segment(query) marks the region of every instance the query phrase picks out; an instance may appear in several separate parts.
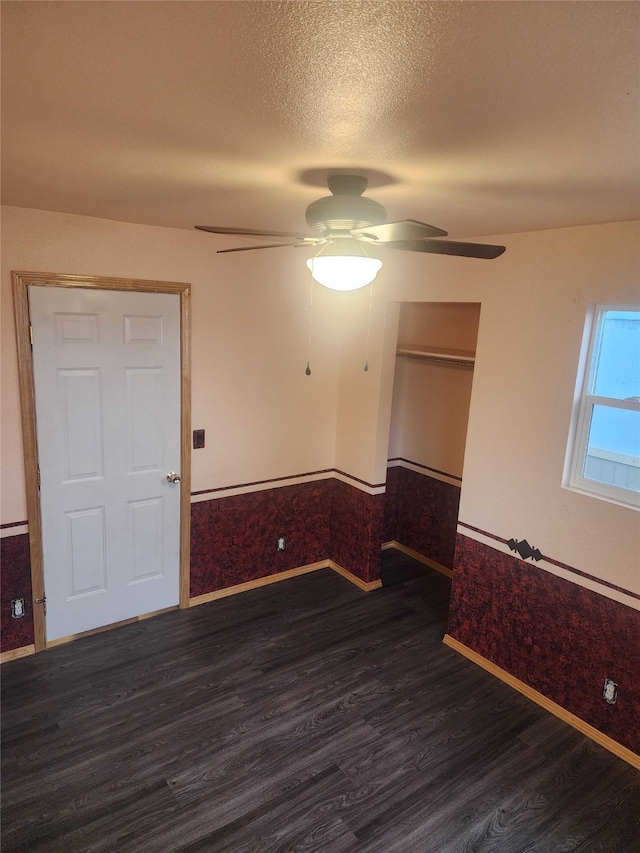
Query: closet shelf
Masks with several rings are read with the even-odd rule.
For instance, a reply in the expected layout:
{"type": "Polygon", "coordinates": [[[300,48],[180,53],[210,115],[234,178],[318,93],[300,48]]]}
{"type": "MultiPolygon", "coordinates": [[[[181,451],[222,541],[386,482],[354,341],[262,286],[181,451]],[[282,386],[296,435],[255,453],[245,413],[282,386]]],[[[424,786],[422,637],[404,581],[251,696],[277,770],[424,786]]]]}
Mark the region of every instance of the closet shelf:
{"type": "Polygon", "coordinates": [[[470,351],[421,345],[398,345],[396,355],[400,357],[404,357],[442,363],[452,364],[473,367],[475,363],[475,353],[470,351]]]}

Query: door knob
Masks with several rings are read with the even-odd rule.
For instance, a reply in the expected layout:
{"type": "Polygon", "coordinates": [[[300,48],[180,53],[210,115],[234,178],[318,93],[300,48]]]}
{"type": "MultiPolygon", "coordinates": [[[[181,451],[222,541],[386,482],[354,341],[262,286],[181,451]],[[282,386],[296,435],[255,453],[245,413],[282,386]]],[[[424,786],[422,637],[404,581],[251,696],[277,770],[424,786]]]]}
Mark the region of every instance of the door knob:
{"type": "Polygon", "coordinates": [[[180,476],[174,472],[169,472],[166,478],[168,482],[175,484],[179,484],[180,482],[180,476]]]}

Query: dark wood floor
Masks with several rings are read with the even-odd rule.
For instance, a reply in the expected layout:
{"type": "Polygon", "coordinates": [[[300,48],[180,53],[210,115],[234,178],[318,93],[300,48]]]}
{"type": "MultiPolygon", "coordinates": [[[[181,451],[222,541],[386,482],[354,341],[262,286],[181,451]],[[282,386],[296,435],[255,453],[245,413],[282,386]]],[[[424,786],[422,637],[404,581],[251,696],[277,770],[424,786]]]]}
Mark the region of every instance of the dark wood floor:
{"type": "MultiPolygon", "coordinates": [[[[564,853],[636,853],[640,848],[640,774],[440,643],[446,627],[449,580],[434,572],[365,594],[329,569],[109,632],[3,666],[3,851],[70,853],[241,853],[279,851],[395,853],[564,853]]],[[[385,553],[386,569],[407,565],[401,554],[385,553]]]]}

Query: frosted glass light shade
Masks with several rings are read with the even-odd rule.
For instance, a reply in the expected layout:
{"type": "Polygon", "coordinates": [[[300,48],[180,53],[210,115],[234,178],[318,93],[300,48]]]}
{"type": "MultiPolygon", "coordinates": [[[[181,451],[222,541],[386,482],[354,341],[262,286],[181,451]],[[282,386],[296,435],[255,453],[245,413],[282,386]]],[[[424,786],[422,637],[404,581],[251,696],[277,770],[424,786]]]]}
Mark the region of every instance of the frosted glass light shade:
{"type": "Polygon", "coordinates": [[[379,259],[360,255],[327,255],[317,256],[306,261],[315,281],[328,288],[339,291],[350,291],[364,287],[373,281],[381,267],[382,263],[379,259]]]}

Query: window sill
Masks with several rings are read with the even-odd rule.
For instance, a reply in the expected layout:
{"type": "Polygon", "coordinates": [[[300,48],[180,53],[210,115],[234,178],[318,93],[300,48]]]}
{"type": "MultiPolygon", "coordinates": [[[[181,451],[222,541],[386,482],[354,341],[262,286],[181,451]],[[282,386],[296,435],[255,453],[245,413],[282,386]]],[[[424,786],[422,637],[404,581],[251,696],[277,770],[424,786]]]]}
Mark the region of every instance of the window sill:
{"type": "Polygon", "coordinates": [[[569,483],[563,483],[562,488],[569,490],[588,497],[604,501],[637,511],[640,511],[640,494],[621,489],[609,491],[605,484],[593,483],[597,488],[591,488],[591,481],[587,481],[585,486],[569,483]],[[601,491],[597,486],[602,486],[603,490],[601,491]]]}

